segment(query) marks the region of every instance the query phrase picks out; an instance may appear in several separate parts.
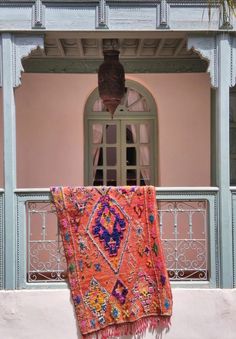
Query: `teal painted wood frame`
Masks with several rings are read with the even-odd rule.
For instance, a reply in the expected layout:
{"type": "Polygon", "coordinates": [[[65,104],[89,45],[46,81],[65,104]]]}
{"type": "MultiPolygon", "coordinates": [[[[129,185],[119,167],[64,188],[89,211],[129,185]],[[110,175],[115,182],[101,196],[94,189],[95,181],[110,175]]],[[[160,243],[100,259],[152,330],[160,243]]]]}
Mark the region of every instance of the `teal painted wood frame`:
{"type": "MultiPolygon", "coordinates": [[[[143,86],[137,82],[132,80],[126,80],[126,87],[130,88],[135,90],[144,96],[147,101],[150,108],[150,112],[129,112],[124,108],[126,107],[119,105],[112,120],[110,113],[106,112],[93,112],[93,105],[95,101],[99,98],[98,89],[96,88],[90,95],[85,106],[84,119],[84,181],[85,185],[89,185],[90,178],[89,176],[91,172],[89,167],[89,155],[90,149],[88,140],[91,140],[91,136],[89,133],[89,122],[94,120],[98,121],[113,121],[120,120],[140,121],[143,119],[147,120],[149,119],[153,120],[153,126],[155,131],[158,131],[158,115],[156,102],[150,92],[143,86]]],[[[150,150],[153,152],[153,159],[151,164],[154,168],[153,173],[153,180],[152,184],[156,186],[158,183],[157,169],[158,163],[157,159],[158,157],[158,141],[157,134],[154,130],[153,134],[153,147],[155,148],[150,150]]]]}
{"type": "Polygon", "coordinates": [[[220,287],[225,288],[233,288],[233,261],[232,238],[232,215],[230,184],[230,146],[229,142],[230,138],[230,125],[229,102],[230,89],[231,69],[231,55],[230,38],[229,34],[223,33],[217,35],[215,41],[218,54],[217,64],[218,84],[215,95],[216,103],[215,136],[216,156],[215,160],[216,176],[216,184],[219,189],[219,226],[220,264],[220,287]]]}
{"type": "Polygon", "coordinates": [[[4,264],[4,190],[2,189],[0,189],[0,290],[4,288],[4,273],[5,269],[4,264]]]}
{"type": "Polygon", "coordinates": [[[8,33],[2,33],[2,68],[3,90],[3,102],[4,148],[4,183],[5,189],[4,198],[4,215],[5,219],[4,226],[5,226],[4,237],[4,284],[4,289],[15,289],[16,285],[15,267],[16,261],[16,245],[15,212],[15,200],[14,191],[16,187],[16,137],[15,114],[15,105],[13,77],[14,73],[13,66],[13,36],[8,33]]]}
{"type": "MultiPolygon", "coordinates": [[[[219,287],[220,266],[219,265],[219,249],[218,210],[217,206],[218,200],[218,188],[212,188],[158,188],[156,192],[157,200],[167,200],[178,201],[189,200],[193,201],[204,200],[208,201],[208,223],[209,227],[208,232],[208,237],[209,241],[208,245],[209,251],[208,255],[209,261],[208,265],[210,272],[210,280],[206,282],[197,281],[191,282],[173,282],[171,283],[173,287],[194,288],[210,288],[219,287]]],[[[42,283],[27,283],[26,279],[27,275],[27,229],[26,202],[51,202],[51,195],[48,189],[41,190],[43,189],[20,190],[16,190],[17,220],[17,260],[16,265],[17,269],[16,274],[17,280],[16,278],[17,289],[39,289],[46,288],[50,289],[61,288],[66,288],[67,284],[64,282],[42,283]]]]}

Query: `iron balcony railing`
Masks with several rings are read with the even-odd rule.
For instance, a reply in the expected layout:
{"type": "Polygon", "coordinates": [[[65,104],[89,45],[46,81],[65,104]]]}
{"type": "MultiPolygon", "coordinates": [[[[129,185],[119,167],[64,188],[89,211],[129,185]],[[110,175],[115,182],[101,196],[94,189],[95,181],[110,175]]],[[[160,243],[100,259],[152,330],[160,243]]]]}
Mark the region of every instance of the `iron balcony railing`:
{"type": "MultiPolygon", "coordinates": [[[[163,243],[167,267],[170,278],[173,283],[206,285],[217,286],[218,273],[216,260],[218,251],[217,242],[217,215],[216,204],[217,188],[163,188],[157,190],[157,198],[161,238],[163,243]]],[[[19,288],[26,288],[64,285],[67,277],[65,258],[57,224],[57,219],[54,207],[50,202],[51,198],[49,190],[16,190],[17,206],[17,245],[18,268],[17,283],[19,288]]]]}

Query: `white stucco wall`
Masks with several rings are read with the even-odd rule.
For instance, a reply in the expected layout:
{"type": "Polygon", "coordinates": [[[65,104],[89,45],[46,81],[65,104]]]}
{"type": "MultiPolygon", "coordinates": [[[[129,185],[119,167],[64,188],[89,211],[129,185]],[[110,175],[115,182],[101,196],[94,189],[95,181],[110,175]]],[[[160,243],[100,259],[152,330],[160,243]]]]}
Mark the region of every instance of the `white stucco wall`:
{"type": "MultiPolygon", "coordinates": [[[[0,291],[0,339],[80,339],[74,314],[69,291],[70,290],[48,290],[0,291]]],[[[161,339],[236,339],[236,289],[230,290],[186,289],[173,289],[174,305],[174,311],[172,319],[172,325],[170,331],[162,335],[161,339]]],[[[157,338],[154,334],[148,333],[145,337],[145,339],[157,338]]]]}

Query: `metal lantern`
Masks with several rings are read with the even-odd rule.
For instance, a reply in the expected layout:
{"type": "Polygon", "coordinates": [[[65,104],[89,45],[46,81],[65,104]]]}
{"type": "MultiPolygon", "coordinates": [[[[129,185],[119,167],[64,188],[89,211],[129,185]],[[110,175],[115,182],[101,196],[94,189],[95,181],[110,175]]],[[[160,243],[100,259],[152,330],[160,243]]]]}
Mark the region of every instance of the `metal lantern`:
{"type": "Polygon", "coordinates": [[[124,69],[122,65],[119,61],[119,50],[104,50],[103,52],[104,58],[104,62],[100,66],[98,72],[98,86],[99,94],[107,110],[111,113],[113,117],[115,111],[125,93],[125,76],[124,69]]]}

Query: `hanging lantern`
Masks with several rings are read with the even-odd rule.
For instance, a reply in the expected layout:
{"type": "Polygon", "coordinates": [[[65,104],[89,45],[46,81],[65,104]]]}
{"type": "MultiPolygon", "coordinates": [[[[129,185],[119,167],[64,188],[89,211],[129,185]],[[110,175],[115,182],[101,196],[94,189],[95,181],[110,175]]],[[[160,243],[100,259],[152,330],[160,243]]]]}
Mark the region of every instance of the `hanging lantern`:
{"type": "Polygon", "coordinates": [[[98,88],[100,97],[103,101],[103,103],[107,110],[111,113],[113,117],[115,111],[125,93],[125,78],[124,69],[122,65],[119,61],[119,51],[110,49],[112,50],[104,50],[103,52],[104,58],[104,62],[100,66],[98,72],[98,88]]]}

